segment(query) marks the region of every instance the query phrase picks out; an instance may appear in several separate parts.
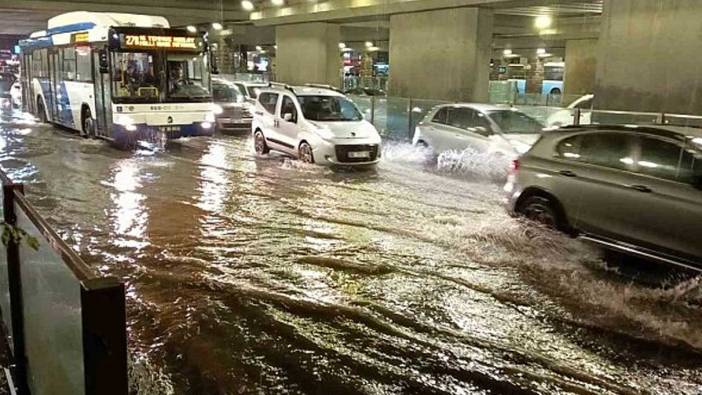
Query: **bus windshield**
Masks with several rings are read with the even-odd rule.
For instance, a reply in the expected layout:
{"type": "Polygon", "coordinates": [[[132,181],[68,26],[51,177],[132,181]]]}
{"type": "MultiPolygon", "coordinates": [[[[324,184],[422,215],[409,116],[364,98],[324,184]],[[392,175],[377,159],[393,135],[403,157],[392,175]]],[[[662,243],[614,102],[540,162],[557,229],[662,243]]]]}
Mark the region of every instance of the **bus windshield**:
{"type": "Polygon", "coordinates": [[[130,99],[134,101],[145,101],[149,102],[158,101],[162,88],[161,57],[158,52],[114,52],[112,56],[113,74],[112,72],[113,90],[113,97],[117,98],[130,99]]]}
{"type": "Polygon", "coordinates": [[[175,101],[183,102],[194,101],[206,101],[211,99],[209,79],[210,78],[206,54],[165,53],[161,51],[145,51],[141,52],[112,52],[112,65],[113,97],[116,102],[152,102],[175,101]]]}
{"type": "Polygon", "coordinates": [[[168,85],[168,97],[172,99],[181,99],[185,98],[196,99],[209,99],[211,96],[209,84],[209,71],[207,63],[207,57],[202,54],[173,54],[171,53],[167,55],[168,85]]]}

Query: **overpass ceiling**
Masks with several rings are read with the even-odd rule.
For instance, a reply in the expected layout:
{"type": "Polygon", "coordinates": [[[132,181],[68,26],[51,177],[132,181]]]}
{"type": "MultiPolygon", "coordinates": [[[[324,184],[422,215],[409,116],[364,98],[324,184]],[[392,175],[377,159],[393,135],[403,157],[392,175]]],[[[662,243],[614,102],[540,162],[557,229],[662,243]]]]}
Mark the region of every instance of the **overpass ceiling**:
{"type": "Polygon", "coordinates": [[[535,16],[543,15],[564,16],[593,15],[598,15],[602,13],[603,9],[603,0],[593,0],[589,1],[565,2],[557,2],[553,1],[551,5],[500,8],[496,9],[495,13],[506,15],[535,16]]]}
{"type": "Polygon", "coordinates": [[[240,9],[239,2],[220,0],[216,1],[180,0],[87,0],[64,1],[40,0],[0,0],[0,35],[26,35],[34,31],[46,29],[47,20],[52,17],[66,12],[75,11],[115,12],[165,16],[169,20],[172,26],[180,26],[195,23],[211,22],[217,20],[238,21],[248,19],[249,14],[240,9]]]}
{"type": "Polygon", "coordinates": [[[251,15],[251,20],[257,25],[270,25],[296,23],[316,21],[363,20],[371,17],[388,16],[393,14],[463,7],[480,7],[493,9],[496,14],[503,15],[526,16],[550,15],[555,17],[574,16],[589,16],[602,14],[604,0],[315,0],[286,0],[283,6],[273,6],[270,0],[253,0],[255,8],[251,15]]]}

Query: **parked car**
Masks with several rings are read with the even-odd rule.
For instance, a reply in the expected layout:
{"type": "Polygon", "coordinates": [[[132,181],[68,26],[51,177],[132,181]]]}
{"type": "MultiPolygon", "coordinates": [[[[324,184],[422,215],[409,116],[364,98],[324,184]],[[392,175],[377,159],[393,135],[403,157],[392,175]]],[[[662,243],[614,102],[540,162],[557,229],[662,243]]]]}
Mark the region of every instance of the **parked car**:
{"type": "Polygon", "coordinates": [[[702,131],[698,129],[662,126],[616,126],[593,125],[565,127],[545,134],[530,151],[514,162],[513,171],[505,187],[507,207],[509,211],[580,236],[614,250],[702,270],[702,244],[699,239],[702,232],[702,131]]]}
{"type": "Polygon", "coordinates": [[[269,86],[269,84],[261,82],[241,81],[234,81],[234,83],[244,95],[246,99],[253,104],[256,100],[260,89],[265,88],[269,86]]]}
{"type": "Polygon", "coordinates": [[[481,152],[505,156],[510,158],[527,151],[539,137],[544,127],[540,122],[513,108],[505,106],[485,104],[448,104],[438,106],[431,110],[416,127],[412,144],[429,147],[437,154],[446,151],[471,149],[481,152]]]}
{"type": "Polygon", "coordinates": [[[277,85],[260,90],[252,124],[256,152],[262,155],[274,150],[290,154],[305,162],[334,165],[374,165],[381,159],[381,139],[375,127],[364,119],[357,107],[343,94],[327,87],[315,86],[294,87],[277,85]]]}
{"type": "Polygon", "coordinates": [[[215,112],[216,114],[216,122],[217,130],[224,131],[250,131],[253,116],[252,111],[252,104],[247,102],[244,95],[234,83],[223,79],[213,78],[212,83],[213,100],[218,107],[215,112]]]}
{"type": "Polygon", "coordinates": [[[564,109],[556,111],[547,118],[546,125],[550,127],[555,126],[559,127],[564,126],[573,125],[575,117],[576,109],[580,109],[580,125],[591,124],[591,113],[594,96],[593,94],[588,94],[582,96],[571,103],[564,109]]]}

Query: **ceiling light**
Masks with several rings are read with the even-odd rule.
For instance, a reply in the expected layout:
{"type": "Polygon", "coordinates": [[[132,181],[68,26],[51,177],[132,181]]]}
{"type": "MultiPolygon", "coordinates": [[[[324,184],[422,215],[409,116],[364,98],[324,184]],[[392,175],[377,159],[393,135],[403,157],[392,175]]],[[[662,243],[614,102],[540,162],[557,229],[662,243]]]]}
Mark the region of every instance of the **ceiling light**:
{"type": "Polygon", "coordinates": [[[215,22],[211,25],[214,30],[222,30],[223,28],[222,24],[218,23],[219,22],[215,22]]]}
{"type": "Polygon", "coordinates": [[[274,45],[273,47],[276,51],[278,49],[277,45],[274,45]]]}
{"type": "Polygon", "coordinates": [[[197,28],[196,27],[192,25],[188,25],[186,28],[189,32],[193,33],[197,32],[197,28]]]}
{"type": "Polygon", "coordinates": [[[256,50],[260,52],[261,50],[262,52],[262,47],[259,45],[258,44],[255,48],[256,50]]]}
{"type": "Polygon", "coordinates": [[[551,27],[553,20],[551,16],[547,15],[540,15],[535,18],[534,25],[537,29],[545,29],[551,27]]]}
{"type": "Polygon", "coordinates": [[[232,29],[223,29],[225,30],[221,30],[220,33],[221,36],[231,35],[233,33],[232,29]]]}
{"type": "Polygon", "coordinates": [[[379,51],[380,48],[376,46],[372,46],[367,48],[368,51],[373,52],[379,51]]]}
{"type": "Polygon", "coordinates": [[[253,2],[249,0],[242,0],[241,3],[241,7],[246,11],[251,11],[255,9],[253,2]]]}
{"type": "Polygon", "coordinates": [[[544,48],[537,48],[536,50],[536,54],[538,55],[542,55],[546,54],[546,49],[544,48]]]}
{"type": "Polygon", "coordinates": [[[506,56],[511,56],[513,53],[511,49],[504,49],[503,51],[503,55],[506,56]]]}
{"type": "Polygon", "coordinates": [[[346,48],[346,44],[344,42],[340,42],[338,45],[339,49],[344,49],[346,48]]]}
{"type": "Polygon", "coordinates": [[[373,42],[369,41],[367,41],[366,40],[365,45],[367,48],[373,47],[373,42]]]}
{"type": "Polygon", "coordinates": [[[285,4],[284,0],[271,0],[272,5],[277,6],[283,6],[285,4]]]}

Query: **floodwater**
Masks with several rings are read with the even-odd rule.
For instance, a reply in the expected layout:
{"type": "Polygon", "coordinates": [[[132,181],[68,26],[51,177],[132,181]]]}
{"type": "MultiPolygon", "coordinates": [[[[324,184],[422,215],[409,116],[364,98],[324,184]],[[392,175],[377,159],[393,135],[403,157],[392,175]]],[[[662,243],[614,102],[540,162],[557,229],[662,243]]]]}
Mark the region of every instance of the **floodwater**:
{"type": "Polygon", "coordinates": [[[100,141],[86,140],[16,114],[6,114],[0,124],[0,164],[16,181],[26,183],[28,196],[65,239],[97,271],[122,278],[127,285],[131,389],[136,393],[240,394],[244,393],[385,394],[412,393],[443,394],[481,393],[698,394],[702,392],[702,293],[697,279],[646,282],[605,266],[599,250],[565,236],[534,228],[507,216],[500,205],[500,184],[441,157],[438,165],[425,164],[425,156],[407,145],[387,143],[383,163],[374,171],[338,171],[307,165],[279,156],[256,158],[249,136],[222,136],[173,142],[164,150],[119,151],[100,141]]]}

